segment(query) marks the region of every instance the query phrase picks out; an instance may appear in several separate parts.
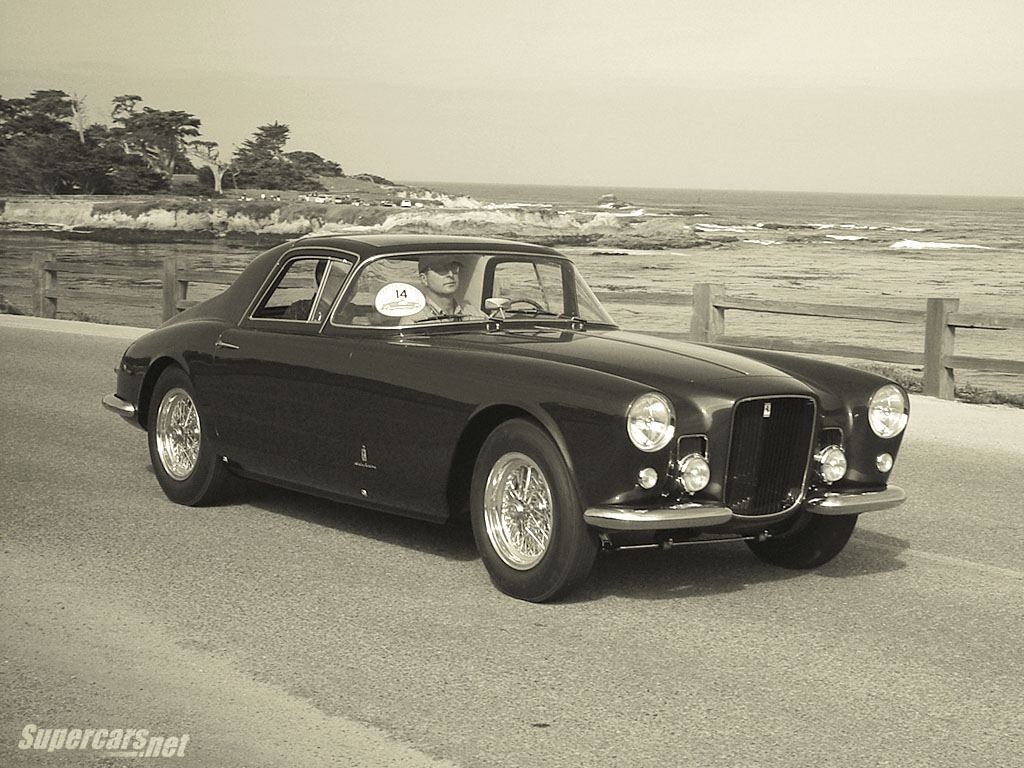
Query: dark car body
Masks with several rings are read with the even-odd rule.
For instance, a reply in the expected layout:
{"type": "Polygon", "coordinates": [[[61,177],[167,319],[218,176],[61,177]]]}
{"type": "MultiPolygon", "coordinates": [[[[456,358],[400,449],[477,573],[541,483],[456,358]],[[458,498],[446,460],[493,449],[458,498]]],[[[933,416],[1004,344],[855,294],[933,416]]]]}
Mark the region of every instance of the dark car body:
{"type": "MultiPolygon", "coordinates": [[[[527,445],[547,440],[557,453],[525,468],[564,465],[579,533],[607,548],[729,536],[747,539],[756,552],[787,538],[797,542],[807,524],[897,505],[904,493],[887,482],[907,415],[906,397],[895,384],[873,374],[804,357],[670,341],[621,330],[610,321],[566,257],[546,247],[500,240],[422,236],[320,237],[295,240],[258,255],[226,291],[178,315],[130,345],[118,368],[117,391],[103,402],[136,425],[153,433],[157,383],[169,368],[186,377],[172,391],[190,394],[206,451],[222,470],[388,512],[440,522],[473,507],[474,480],[486,442],[511,421],[531,425],[527,445]],[[409,313],[423,305],[412,265],[438,253],[455,261],[467,287],[459,298],[474,315],[413,322],[409,313]],[[640,448],[627,435],[627,420],[657,434],[659,416],[635,416],[636,402],[653,392],[652,415],[668,400],[672,438],[655,450],[640,448]],[[293,273],[314,263],[318,266],[316,295],[301,305],[302,318],[284,316],[271,297],[284,293],[293,273]],[[904,411],[897,435],[879,436],[869,422],[869,408],[882,389],[904,411]],[[541,282],[534,293],[492,309],[485,301],[534,276],[541,282]],[[680,461],[695,454],[706,485],[691,492],[682,487],[680,461]],[[838,448],[847,469],[839,479],[824,480],[819,457],[829,447],[838,448]],[[415,296],[388,305],[390,293],[415,296]]],[[[500,588],[527,599],[548,599],[563,593],[581,577],[577,572],[556,588],[522,594],[495,579],[500,588]]],[[[549,516],[559,483],[548,470],[543,514],[549,516]]],[[[553,536],[570,528],[556,519],[546,530],[553,536]]],[[[178,502],[203,503],[204,493],[175,498],[178,502]]],[[[814,559],[778,563],[800,568],[819,563],[814,559]]],[[[534,455],[532,450],[507,449],[504,456],[534,455]]],[[[156,467],[162,444],[151,442],[156,467]]],[[[531,569],[509,560],[516,572],[531,569]]]]}

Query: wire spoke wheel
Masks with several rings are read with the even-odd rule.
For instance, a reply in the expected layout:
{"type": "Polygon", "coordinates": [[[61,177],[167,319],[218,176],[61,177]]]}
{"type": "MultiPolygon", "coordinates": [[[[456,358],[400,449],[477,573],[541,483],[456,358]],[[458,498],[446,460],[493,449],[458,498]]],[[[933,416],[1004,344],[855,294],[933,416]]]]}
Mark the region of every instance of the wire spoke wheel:
{"type": "Polygon", "coordinates": [[[160,403],[155,426],[158,455],[164,470],[175,480],[185,480],[193,473],[198,463],[201,440],[201,427],[197,410],[193,401],[188,392],[181,388],[173,388],[166,393],[160,403]]]}
{"type": "Polygon", "coordinates": [[[525,454],[514,452],[503,456],[493,465],[487,479],[484,503],[484,518],[487,535],[496,553],[509,567],[519,570],[529,569],[541,560],[548,550],[554,522],[552,493],[547,479],[538,464],[525,454]]]}
{"type": "Polygon", "coordinates": [[[498,425],[485,440],[476,459],[470,492],[470,514],[474,537],[484,565],[493,583],[504,593],[523,600],[543,602],[564,596],[587,576],[598,550],[598,539],[584,521],[582,508],[572,475],[563,456],[549,434],[536,423],[524,418],[509,420],[498,425]]]}

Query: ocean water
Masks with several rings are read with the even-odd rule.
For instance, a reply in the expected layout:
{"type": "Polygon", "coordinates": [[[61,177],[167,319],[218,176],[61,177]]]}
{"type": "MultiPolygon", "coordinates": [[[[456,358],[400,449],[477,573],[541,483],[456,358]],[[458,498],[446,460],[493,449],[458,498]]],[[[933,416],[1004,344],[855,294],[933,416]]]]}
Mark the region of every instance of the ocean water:
{"type": "MultiPolygon", "coordinates": [[[[731,296],[847,306],[924,309],[927,298],[958,298],[963,312],[1024,314],[1024,198],[923,196],[520,185],[463,184],[428,182],[423,185],[454,195],[466,195],[514,208],[594,213],[604,212],[646,225],[655,234],[677,231],[666,222],[691,228],[695,241],[660,237],[656,248],[563,247],[577,262],[597,291],[621,291],[626,301],[609,306],[616,321],[625,326],[687,331],[689,316],[626,298],[646,291],[691,293],[694,282],[719,283],[731,296]]],[[[726,332],[810,339],[821,343],[823,355],[831,342],[866,345],[889,349],[923,351],[923,327],[895,323],[821,319],[732,311],[726,315],[726,332]]],[[[957,354],[1024,361],[1024,331],[957,330],[957,354]]],[[[1024,394],[1024,377],[992,372],[961,371],[957,379],[983,387],[1024,394]]]]}
{"type": "MultiPolygon", "coordinates": [[[[499,221],[502,234],[527,240],[540,238],[555,212],[564,212],[577,221],[601,223],[605,231],[640,234],[593,245],[558,246],[578,263],[593,288],[622,296],[607,307],[619,324],[627,328],[687,332],[690,311],[651,304],[642,297],[648,292],[690,294],[695,282],[719,283],[731,297],[922,310],[928,297],[958,298],[963,312],[1024,314],[1024,198],[941,197],[445,183],[428,181],[411,184],[482,201],[482,211],[401,211],[403,231],[416,231],[418,215],[427,231],[499,221]]],[[[41,252],[95,263],[132,264],[155,274],[161,257],[183,255],[201,266],[231,267],[245,264],[261,247],[221,241],[206,243],[122,243],[64,239],[0,231],[0,287],[10,301],[29,302],[27,266],[32,253],[41,252]]],[[[823,355],[835,342],[909,351],[923,351],[923,326],[878,322],[839,320],[728,311],[726,332],[809,339],[820,344],[823,355]]],[[[957,354],[1024,361],[1024,331],[957,330],[957,354]]],[[[1024,376],[978,371],[957,371],[957,381],[1024,395],[1024,376]]],[[[153,311],[119,307],[115,316],[86,305],[87,314],[109,322],[152,325],[158,320],[153,311]]],[[[160,283],[153,281],[139,290],[151,290],[158,307],[160,283]]],[[[202,298],[203,286],[196,285],[191,297],[202,298]]]]}
{"type": "Polygon", "coordinates": [[[651,238],[651,248],[643,248],[642,238],[627,248],[562,248],[596,267],[595,281],[603,281],[602,288],[643,287],[672,291],[696,282],[726,282],[730,293],[770,299],[782,290],[794,290],[793,300],[844,302],[847,297],[885,306],[935,297],[961,298],[963,311],[1024,313],[1024,198],[960,197],[761,192],[434,183],[434,188],[454,194],[461,193],[520,209],[546,208],[578,214],[615,216],[627,222],[640,223],[651,238]],[[605,267],[618,264],[626,268],[604,276],[605,267]],[[601,201],[607,195],[615,196],[614,208],[601,201]]]}
{"type": "MultiPolygon", "coordinates": [[[[792,236],[822,234],[826,240],[891,244],[906,240],[906,248],[1007,248],[1024,254],[1024,198],[781,192],[615,187],[558,186],[436,182],[410,182],[453,195],[463,195],[508,206],[528,208],[550,208],[563,211],[608,211],[605,195],[615,199],[615,213],[679,217],[706,233],[732,233],[766,244],[777,244],[779,238],[770,236],[772,232],[792,236]]],[[[819,242],[822,238],[806,238],[819,242]]]]}

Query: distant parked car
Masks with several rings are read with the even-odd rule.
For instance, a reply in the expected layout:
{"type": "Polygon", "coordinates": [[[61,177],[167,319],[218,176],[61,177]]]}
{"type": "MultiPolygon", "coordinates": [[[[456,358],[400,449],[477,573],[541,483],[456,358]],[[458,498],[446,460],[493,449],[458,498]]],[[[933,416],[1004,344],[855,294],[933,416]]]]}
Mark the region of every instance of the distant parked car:
{"type": "Polygon", "coordinates": [[[898,505],[905,493],[888,481],[908,417],[908,399],[902,387],[877,375],[800,356],[667,341],[618,329],[569,259],[546,247],[500,240],[422,236],[321,237],[290,241],[256,257],[231,287],[134,341],[119,363],[116,392],[102,402],[147,433],[156,478],[170,500],[190,506],[214,501],[232,473],[379,510],[440,522],[467,512],[484,565],[497,588],[517,598],[541,602],[566,594],[587,575],[599,550],[731,539],[744,542],[765,562],[789,568],[811,568],[829,561],[845,547],[860,513],[898,505]]]}

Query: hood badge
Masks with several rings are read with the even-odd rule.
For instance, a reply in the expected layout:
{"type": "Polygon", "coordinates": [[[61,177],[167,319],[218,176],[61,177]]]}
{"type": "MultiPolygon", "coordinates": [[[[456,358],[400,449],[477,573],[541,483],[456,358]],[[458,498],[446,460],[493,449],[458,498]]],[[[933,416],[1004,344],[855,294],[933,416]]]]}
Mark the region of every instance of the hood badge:
{"type": "Polygon", "coordinates": [[[765,420],[771,417],[772,408],[772,404],[770,401],[764,403],[762,416],[765,420]]]}

